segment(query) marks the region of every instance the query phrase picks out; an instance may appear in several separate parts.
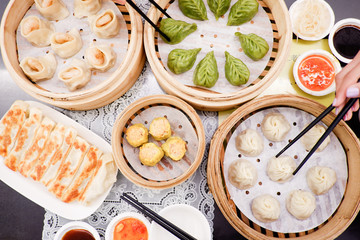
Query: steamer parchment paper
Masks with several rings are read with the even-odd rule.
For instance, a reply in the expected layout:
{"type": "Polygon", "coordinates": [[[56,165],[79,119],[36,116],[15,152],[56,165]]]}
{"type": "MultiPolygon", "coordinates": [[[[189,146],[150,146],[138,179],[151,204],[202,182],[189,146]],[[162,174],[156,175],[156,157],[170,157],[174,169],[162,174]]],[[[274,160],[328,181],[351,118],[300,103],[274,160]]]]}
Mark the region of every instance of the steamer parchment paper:
{"type": "MultiPolygon", "coordinates": [[[[141,164],[138,156],[139,152],[139,148],[135,148],[130,145],[125,138],[123,141],[123,149],[126,158],[133,168],[142,176],[151,180],[162,181],[175,178],[186,172],[194,161],[198,150],[198,137],[191,123],[184,113],[177,109],[165,106],[154,106],[143,111],[132,120],[130,125],[138,123],[143,123],[148,130],[151,122],[154,118],[166,116],[171,126],[172,136],[176,136],[180,137],[187,142],[186,147],[186,152],[184,158],[179,161],[174,161],[164,155],[163,159],[159,163],[152,167],[149,167],[141,164]]],[[[159,146],[167,140],[159,141],[155,141],[149,133],[149,142],[153,142],[159,146]]]]}
{"type": "MultiPolygon", "coordinates": [[[[224,172],[226,184],[232,199],[240,210],[243,213],[252,221],[261,226],[272,231],[285,233],[300,232],[312,229],[318,226],[329,218],[338,207],[343,197],[348,176],[346,154],[340,142],[334,133],[330,134],[331,143],[321,152],[315,152],[294,177],[284,183],[273,182],[267,175],[266,168],[269,159],[274,156],[307,125],[316,117],[304,111],[293,108],[285,107],[273,107],[275,108],[266,109],[256,113],[240,124],[231,136],[225,151],[224,172]],[[264,143],[264,150],[259,156],[253,157],[248,157],[242,156],[241,158],[249,160],[256,168],[258,172],[258,177],[257,184],[252,188],[245,190],[241,190],[234,187],[230,182],[228,178],[228,169],[230,165],[234,160],[239,159],[240,152],[235,148],[235,138],[239,133],[248,128],[254,129],[263,137],[264,143]],[[294,217],[287,211],[285,201],[289,193],[297,189],[302,189],[310,192],[316,197],[316,208],[312,215],[306,220],[299,220],[294,217]],[[317,196],[313,194],[307,184],[306,177],[307,170],[316,165],[331,167],[336,172],[337,180],[334,186],[325,194],[317,196]],[[271,112],[278,112],[284,115],[291,125],[291,129],[283,142],[273,142],[266,139],[263,134],[260,125],[265,115],[271,112]],[[268,193],[280,202],[281,211],[279,219],[270,223],[265,223],[261,222],[254,217],[251,210],[251,206],[252,200],[256,197],[268,193]]],[[[283,156],[287,155],[293,158],[298,166],[307,154],[307,153],[300,139],[294,145],[282,154],[283,156]]]]}
{"type": "MultiPolygon", "coordinates": [[[[259,4],[259,11],[252,20],[239,26],[226,26],[230,9],[229,11],[217,21],[206,3],[208,20],[203,21],[191,19],[183,15],[178,6],[178,1],[174,1],[167,10],[167,13],[174,19],[197,24],[197,30],[189,35],[179,44],[171,45],[164,42],[160,37],[158,38],[159,52],[163,63],[169,74],[182,84],[189,86],[195,86],[193,83],[193,77],[194,71],[197,65],[205,56],[209,51],[214,51],[219,73],[219,78],[216,84],[209,90],[221,93],[229,93],[236,92],[252,83],[262,73],[269,61],[273,44],[273,33],[271,24],[268,16],[264,9],[259,4]],[[167,65],[168,55],[172,49],[192,49],[194,48],[202,48],[198,55],[194,66],[187,72],[177,75],[171,72],[167,65]],[[254,61],[246,55],[243,51],[238,37],[233,33],[240,32],[245,34],[254,33],[265,39],[269,46],[269,51],[260,61],[254,61]],[[246,64],[250,72],[250,78],[246,84],[238,86],[234,86],[229,83],[225,76],[225,51],[227,51],[233,56],[238,58],[246,64]]],[[[237,2],[233,0],[230,7],[237,2]]]]}
{"type": "MultiPolygon", "coordinates": [[[[90,89],[107,80],[120,66],[122,61],[126,55],[128,42],[128,34],[125,21],[118,7],[111,1],[107,0],[103,0],[101,9],[99,10],[97,14],[107,9],[113,9],[120,24],[120,31],[114,38],[104,39],[98,37],[92,32],[87,18],[83,18],[79,19],[73,16],[74,11],[73,0],[63,0],[70,12],[68,18],[58,21],[49,21],[55,26],[55,32],[63,32],[70,31],[73,27],[79,31],[81,29],[80,34],[82,41],[82,47],[78,53],[68,59],[64,59],[55,54],[50,46],[40,48],[34,46],[25,39],[21,34],[20,29],[20,24],[18,27],[16,37],[18,52],[18,56],[19,62],[26,57],[34,57],[43,56],[48,52],[53,52],[57,61],[57,69],[52,79],[37,82],[37,84],[48,91],[56,93],[68,93],[70,92],[63,82],[57,78],[59,72],[71,63],[72,59],[77,58],[82,60],[86,60],[83,58],[86,49],[91,43],[111,45],[116,54],[116,61],[113,67],[106,72],[92,71],[91,79],[87,85],[76,91],[80,91],[90,89]]],[[[34,4],[27,12],[24,17],[24,18],[30,15],[36,15],[41,19],[45,19],[38,11],[34,4]]]]}

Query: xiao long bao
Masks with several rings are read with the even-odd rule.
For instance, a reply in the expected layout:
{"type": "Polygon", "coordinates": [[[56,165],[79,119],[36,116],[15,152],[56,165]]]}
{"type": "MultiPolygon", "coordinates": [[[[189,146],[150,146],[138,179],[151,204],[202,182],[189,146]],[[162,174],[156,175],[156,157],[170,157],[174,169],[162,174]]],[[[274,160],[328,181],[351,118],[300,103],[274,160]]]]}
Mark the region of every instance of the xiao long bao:
{"type": "Polygon", "coordinates": [[[263,151],[264,147],[263,139],[257,131],[252,129],[246,129],[238,134],[235,141],[236,143],[236,147],[240,152],[246,156],[252,157],[258,155],[263,151]]]}
{"type": "Polygon", "coordinates": [[[256,183],[258,176],[257,170],[251,162],[247,160],[243,159],[239,159],[232,162],[228,170],[228,177],[230,181],[236,188],[241,189],[248,189],[254,186],[256,183]]]}
{"type": "Polygon", "coordinates": [[[269,194],[265,194],[257,197],[252,201],[252,205],[251,206],[252,212],[256,219],[257,219],[262,222],[271,222],[276,220],[279,218],[281,210],[280,209],[280,204],[278,200],[273,197],[269,194]]]}
{"type": "Polygon", "coordinates": [[[319,195],[327,193],[334,185],[336,183],[337,179],[336,172],[332,169],[328,167],[316,166],[314,166],[307,171],[306,177],[309,188],[311,189],[314,194],[319,195]]]}
{"type": "Polygon", "coordinates": [[[286,118],[281,114],[279,113],[268,113],[264,118],[262,122],[261,127],[263,133],[266,138],[271,141],[280,141],[284,140],[287,134],[290,130],[290,125],[286,118]]]}

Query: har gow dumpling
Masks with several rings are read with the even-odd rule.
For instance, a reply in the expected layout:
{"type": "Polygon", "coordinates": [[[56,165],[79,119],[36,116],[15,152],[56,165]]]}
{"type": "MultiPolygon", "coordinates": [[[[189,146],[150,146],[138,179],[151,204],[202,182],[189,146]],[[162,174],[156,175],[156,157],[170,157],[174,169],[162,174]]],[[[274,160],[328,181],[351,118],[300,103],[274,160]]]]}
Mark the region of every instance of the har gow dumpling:
{"type": "Polygon", "coordinates": [[[281,210],[280,209],[280,204],[278,200],[273,197],[269,194],[265,194],[255,198],[252,202],[252,207],[251,205],[252,212],[255,218],[262,222],[271,222],[276,220],[279,218],[281,210]]]}
{"type": "MultiPolygon", "coordinates": [[[[312,128],[300,139],[302,143],[307,151],[310,151],[312,148],[317,142],[326,130],[325,129],[322,125],[317,124],[312,128]]],[[[330,142],[330,136],[329,136],[325,138],[325,139],[315,152],[319,152],[323,151],[330,142]]]]}
{"type": "Polygon", "coordinates": [[[55,56],[51,53],[49,53],[44,56],[38,57],[37,58],[33,57],[27,57],[23,59],[20,63],[20,66],[25,74],[26,75],[34,82],[35,82],[52,78],[56,70],[57,64],[57,62],[55,56]]]}
{"type": "Polygon", "coordinates": [[[314,194],[319,195],[327,193],[334,185],[335,184],[337,179],[336,172],[332,169],[328,167],[316,166],[314,166],[308,170],[306,177],[309,188],[311,189],[314,194]]]}
{"type": "Polygon", "coordinates": [[[74,13],[75,17],[80,18],[87,17],[96,14],[101,8],[101,0],[74,0],[74,13]]]}
{"type": "Polygon", "coordinates": [[[86,49],[85,54],[85,58],[92,69],[95,69],[104,72],[108,70],[114,66],[116,59],[116,54],[113,50],[109,45],[101,44],[103,45],[92,45],[86,49]]]}
{"type": "Polygon", "coordinates": [[[39,17],[31,15],[23,19],[20,24],[21,34],[21,35],[33,45],[37,47],[44,47],[50,45],[50,38],[53,33],[54,33],[55,29],[52,23],[48,21],[45,19],[40,19],[39,17]]]}
{"type": "Polygon", "coordinates": [[[235,139],[236,147],[240,152],[246,156],[253,157],[258,155],[263,151],[264,147],[263,139],[262,138],[258,132],[252,129],[246,129],[238,134],[235,139]]]}
{"type": "Polygon", "coordinates": [[[94,16],[90,16],[89,19],[90,26],[93,33],[100,38],[111,38],[115,36],[119,33],[120,28],[120,24],[118,19],[116,15],[112,9],[108,9],[94,16]]]}
{"type": "Polygon", "coordinates": [[[85,62],[79,59],[74,58],[76,59],[73,59],[69,66],[59,72],[58,77],[61,81],[63,81],[70,91],[74,91],[85,86],[90,80],[91,76],[91,70],[90,70],[85,62]]]}
{"type": "Polygon", "coordinates": [[[232,185],[239,189],[248,189],[254,186],[256,183],[258,176],[257,170],[256,169],[252,163],[247,160],[243,159],[238,159],[231,163],[231,164],[228,170],[228,178],[232,185]]]}
{"type": "Polygon", "coordinates": [[[74,28],[73,29],[66,33],[57,32],[52,35],[51,38],[51,47],[54,52],[59,56],[62,58],[68,58],[73,56],[77,53],[79,52],[82,47],[82,42],[81,37],[79,31],[74,28]]]}
{"type": "Polygon", "coordinates": [[[279,113],[268,113],[264,118],[262,122],[261,127],[263,133],[266,138],[271,141],[280,141],[284,140],[291,127],[289,123],[283,115],[279,113]]]}
{"type": "Polygon", "coordinates": [[[69,14],[69,12],[65,4],[60,0],[35,0],[35,5],[37,9],[41,14],[43,16],[49,20],[52,21],[65,19],[69,14]]]}
{"type": "Polygon", "coordinates": [[[286,205],[287,209],[292,215],[298,219],[303,220],[309,218],[314,211],[316,207],[316,200],[315,198],[310,192],[302,190],[293,190],[289,195],[286,200],[286,205]]]}
{"type": "Polygon", "coordinates": [[[294,160],[289,156],[281,156],[277,158],[276,157],[272,157],[269,161],[267,165],[267,174],[272,181],[279,182],[284,182],[286,181],[293,176],[292,174],[296,168],[296,164],[294,160]]]}

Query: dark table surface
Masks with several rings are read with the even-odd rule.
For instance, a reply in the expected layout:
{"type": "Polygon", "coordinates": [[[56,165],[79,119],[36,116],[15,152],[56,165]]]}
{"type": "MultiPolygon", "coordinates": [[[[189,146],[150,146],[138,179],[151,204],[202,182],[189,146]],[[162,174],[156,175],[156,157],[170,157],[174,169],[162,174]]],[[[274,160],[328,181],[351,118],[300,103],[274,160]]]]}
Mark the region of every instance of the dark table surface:
{"type": "MultiPolygon", "coordinates": [[[[30,240],[41,239],[42,233],[45,210],[41,207],[24,197],[0,181],[0,240],[30,240]]],[[[332,7],[335,13],[336,22],[342,19],[351,17],[356,18],[360,18],[360,0],[326,0],[332,7]]],[[[235,231],[223,216],[220,210],[215,205],[214,232],[214,239],[246,239],[241,235],[235,231]]],[[[358,216],[345,232],[336,239],[342,240],[353,240],[360,239],[360,217],[358,216]]],[[[12,81],[10,76],[7,71],[2,60],[0,60],[0,86],[3,90],[17,88],[16,84],[12,81]]],[[[10,106],[15,99],[34,100],[31,96],[19,89],[18,93],[9,95],[0,95],[0,104],[10,106]]],[[[348,123],[358,136],[360,136],[360,125],[358,117],[356,116],[348,123]]],[[[0,0],[0,12],[2,16],[8,2],[7,0],[0,0]]],[[[288,8],[295,0],[285,0],[288,8]]],[[[1,112],[0,117],[5,113],[1,112]]]]}

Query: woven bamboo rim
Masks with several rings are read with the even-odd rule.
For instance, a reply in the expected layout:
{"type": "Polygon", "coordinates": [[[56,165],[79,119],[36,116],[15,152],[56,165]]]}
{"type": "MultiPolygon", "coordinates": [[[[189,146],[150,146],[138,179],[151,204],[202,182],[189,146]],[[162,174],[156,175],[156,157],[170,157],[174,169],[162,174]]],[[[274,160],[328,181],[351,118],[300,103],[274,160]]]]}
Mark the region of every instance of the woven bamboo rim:
{"type": "MultiPolygon", "coordinates": [[[[301,97],[289,95],[277,95],[275,96],[266,96],[252,101],[239,108],[228,117],[218,128],[212,139],[209,153],[207,173],[209,187],[220,209],[230,224],[240,233],[249,239],[277,239],[281,238],[294,239],[333,239],[340,235],[351,223],[355,219],[360,207],[360,192],[358,176],[360,169],[360,144],[359,140],[345,122],[341,121],[333,131],[339,139],[344,147],[347,155],[348,165],[348,181],[343,199],[338,208],[332,216],[321,225],[308,231],[295,233],[284,233],[274,232],[259,226],[251,221],[237,208],[231,199],[226,187],[223,174],[223,165],[226,141],[231,137],[233,131],[243,120],[256,111],[270,107],[285,106],[297,108],[307,112],[317,117],[326,107],[314,101],[301,97]]],[[[332,112],[322,120],[328,127],[334,119],[336,115],[332,112]]]]}
{"type": "Polygon", "coordinates": [[[136,184],[143,187],[155,189],[161,189],[173,187],[181,183],[187,179],[196,171],[202,160],[205,149],[205,134],[201,120],[194,109],[189,105],[187,103],[176,97],[167,95],[152,95],[139,99],[131,104],[118,116],[113,128],[111,143],[116,164],[124,176],[131,181],[136,184]],[[191,165],[185,172],[176,178],[165,181],[157,181],[146,179],[134,171],[124,156],[123,149],[123,144],[125,132],[132,119],[141,112],[155,106],[169,106],[181,110],[186,115],[193,126],[199,140],[198,148],[194,162],[191,165]]]}
{"type": "MultiPolygon", "coordinates": [[[[226,110],[252,99],[258,95],[268,87],[276,78],[279,74],[289,54],[292,34],[288,12],[287,8],[283,0],[276,1],[268,0],[257,0],[268,14],[273,29],[274,41],[271,56],[266,68],[258,78],[251,85],[236,92],[226,94],[218,93],[208,90],[192,86],[187,86],[180,83],[167,72],[161,59],[158,50],[158,42],[159,35],[150,24],[145,23],[144,32],[144,38],[145,50],[148,60],[156,78],[161,87],[168,93],[179,97],[188,102],[196,108],[203,110],[226,110]]],[[[153,6],[149,11],[147,16],[156,23],[164,16],[153,6]]],[[[165,8],[169,7],[173,0],[159,0],[158,4],[165,8]]]]}
{"type": "Polygon", "coordinates": [[[19,0],[11,0],[5,10],[1,24],[1,37],[0,42],[4,63],[10,74],[18,86],[30,95],[44,102],[60,107],[73,110],[85,110],[97,108],[105,105],[115,100],[125,93],[134,83],[140,74],[145,62],[145,56],[143,46],[142,32],[143,28],[140,15],[127,4],[123,5],[117,5],[125,20],[128,31],[128,40],[127,53],[120,66],[109,78],[93,88],[86,90],[81,90],[70,93],[54,93],[42,88],[37,84],[30,81],[24,74],[19,65],[17,56],[16,35],[16,30],[24,15],[34,1],[30,0],[23,1],[19,0]]]}

